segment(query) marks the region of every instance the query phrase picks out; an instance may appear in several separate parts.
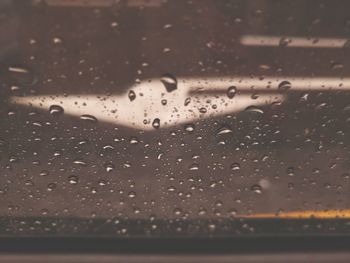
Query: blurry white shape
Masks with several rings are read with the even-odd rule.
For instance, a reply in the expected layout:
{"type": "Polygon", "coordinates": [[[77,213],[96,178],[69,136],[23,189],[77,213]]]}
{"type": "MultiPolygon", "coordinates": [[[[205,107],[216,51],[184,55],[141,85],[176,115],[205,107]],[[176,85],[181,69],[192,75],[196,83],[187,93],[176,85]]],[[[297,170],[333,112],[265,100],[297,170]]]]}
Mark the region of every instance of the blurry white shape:
{"type": "Polygon", "coordinates": [[[240,39],[240,44],[247,46],[280,46],[281,40],[287,43],[284,47],[290,47],[313,48],[342,48],[347,45],[348,39],[344,38],[323,38],[311,37],[313,38],[286,36],[276,36],[254,35],[243,35],[240,39]]]}
{"type": "Polygon", "coordinates": [[[160,119],[160,128],[168,127],[222,115],[243,111],[249,106],[265,106],[275,102],[283,102],[290,91],[316,91],[339,90],[350,90],[350,78],[311,78],[291,77],[287,78],[275,77],[267,77],[263,79],[243,76],[242,77],[188,78],[177,78],[177,89],[171,92],[167,92],[162,82],[158,79],[145,80],[127,90],[122,94],[108,96],[104,95],[53,95],[21,97],[14,97],[10,98],[11,103],[30,106],[48,111],[51,105],[59,105],[64,108],[65,113],[73,116],[94,115],[99,121],[145,130],[154,130],[152,123],[156,118],[160,119]],[[282,93],[278,88],[279,82],[287,80],[292,84],[290,90],[282,93]],[[230,86],[237,86],[237,93],[232,99],[228,98],[226,92],[230,86]],[[131,101],[128,95],[131,89],[135,92],[136,98],[131,101]],[[185,101],[190,97],[190,103],[185,106],[185,101]],[[258,94],[258,98],[251,98],[254,93],[258,94]],[[161,104],[166,99],[166,105],[161,104]],[[202,108],[206,110],[200,112],[202,108]]]}
{"type": "Polygon", "coordinates": [[[32,4],[35,5],[45,2],[48,6],[69,7],[110,7],[114,5],[121,4],[125,4],[125,2],[128,7],[159,7],[163,4],[161,0],[128,0],[124,1],[120,0],[31,0],[32,4]]]}
{"type": "Polygon", "coordinates": [[[162,5],[162,1],[160,0],[128,0],[127,3],[128,6],[131,7],[160,7],[162,5]]]}
{"type": "Polygon", "coordinates": [[[35,4],[39,4],[42,2],[46,3],[49,6],[58,6],[67,7],[65,6],[72,7],[74,6],[79,7],[109,7],[120,2],[120,0],[33,0],[32,3],[35,4]]]}

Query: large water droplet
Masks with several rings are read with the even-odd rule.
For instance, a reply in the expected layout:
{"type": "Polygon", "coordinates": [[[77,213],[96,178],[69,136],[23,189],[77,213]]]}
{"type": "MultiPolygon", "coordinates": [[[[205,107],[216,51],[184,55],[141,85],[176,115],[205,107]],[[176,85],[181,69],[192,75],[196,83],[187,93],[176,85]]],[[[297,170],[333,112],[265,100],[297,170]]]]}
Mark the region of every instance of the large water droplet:
{"type": "Polygon", "coordinates": [[[288,81],[283,81],[279,83],[278,88],[280,90],[287,90],[291,88],[291,83],[288,81]]]}
{"type": "Polygon", "coordinates": [[[185,127],[185,131],[189,132],[189,133],[193,132],[195,128],[194,124],[186,124],[185,127]]]}
{"type": "Polygon", "coordinates": [[[15,84],[20,84],[26,86],[30,86],[34,85],[37,81],[37,78],[35,74],[33,74],[31,70],[25,67],[21,66],[12,66],[8,68],[8,69],[11,75],[17,83],[15,84]]]}
{"type": "Polygon", "coordinates": [[[158,129],[160,126],[160,119],[159,118],[155,118],[152,123],[153,128],[158,129]]]}
{"type": "Polygon", "coordinates": [[[139,139],[136,137],[130,137],[129,141],[131,145],[132,144],[138,144],[139,143],[139,139]]]}
{"type": "Polygon", "coordinates": [[[260,185],[256,184],[254,185],[252,185],[250,189],[252,189],[250,190],[257,194],[261,194],[262,192],[262,187],[260,185]]]}
{"type": "Polygon", "coordinates": [[[225,126],[222,127],[218,130],[217,135],[221,135],[225,134],[232,133],[232,131],[229,127],[225,126]]]}
{"type": "Polygon", "coordinates": [[[68,182],[73,185],[76,185],[77,184],[79,180],[77,176],[72,175],[68,177],[68,182]]]}
{"type": "Polygon", "coordinates": [[[161,81],[165,87],[167,91],[167,92],[171,92],[177,89],[177,80],[172,74],[166,73],[161,76],[161,81]]]}
{"type": "Polygon", "coordinates": [[[239,171],[240,169],[240,164],[238,163],[235,163],[231,164],[231,170],[235,171],[239,171]]]}
{"type": "Polygon", "coordinates": [[[245,110],[246,112],[250,112],[255,113],[262,114],[265,112],[260,108],[256,106],[252,105],[250,106],[248,106],[245,110]]]}
{"type": "Polygon", "coordinates": [[[75,164],[82,166],[87,166],[87,164],[84,160],[78,159],[76,159],[72,162],[75,164]]]}
{"type": "Polygon", "coordinates": [[[234,98],[237,92],[237,88],[234,86],[232,86],[228,88],[226,93],[227,97],[231,99],[234,98]]]}
{"type": "Polygon", "coordinates": [[[110,163],[106,163],[104,166],[104,168],[105,168],[107,172],[112,172],[115,168],[115,166],[114,165],[110,163]]]}
{"type": "Polygon", "coordinates": [[[56,183],[50,183],[49,185],[48,183],[47,189],[48,191],[52,191],[57,187],[56,183]]]}
{"type": "Polygon", "coordinates": [[[194,163],[189,166],[189,170],[193,171],[198,170],[199,170],[199,165],[196,163],[194,163]]]}
{"type": "Polygon", "coordinates": [[[128,94],[128,96],[131,102],[132,101],[136,98],[136,95],[134,91],[132,90],[130,90],[128,94]]]}
{"type": "Polygon", "coordinates": [[[62,114],[63,114],[64,110],[61,106],[57,105],[51,105],[49,109],[49,113],[54,116],[58,116],[62,114]]]}
{"type": "Polygon", "coordinates": [[[281,47],[285,47],[292,42],[291,39],[284,37],[282,37],[279,42],[279,46],[281,47]]]}
{"type": "Polygon", "coordinates": [[[97,118],[91,115],[87,115],[88,114],[84,115],[82,115],[81,114],[80,119],[88,122],[96,123],[97,122],[97,118]]]}
{"type": "Polygon", "coordinates": [[[128,197],[131,198],[135,198],[136,197],[136,193],[134,191],[130,191],[128,194],[128,197]]]}

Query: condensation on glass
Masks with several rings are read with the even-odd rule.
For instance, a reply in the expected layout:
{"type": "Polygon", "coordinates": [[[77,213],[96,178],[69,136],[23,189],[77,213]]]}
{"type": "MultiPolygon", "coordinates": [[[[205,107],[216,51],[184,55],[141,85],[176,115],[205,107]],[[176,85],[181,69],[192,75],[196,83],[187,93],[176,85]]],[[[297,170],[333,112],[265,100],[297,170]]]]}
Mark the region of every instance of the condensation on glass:
{"type": "Polygon", "coordinates": [[[121,0],[48,0],[16,1],[8,0],[0,2],[0,115],[0,236],[102,236],[130,237],[221,236],[295,234],[350,233],[349,173],[350,165],[350,104],[349,45],[350,21],[347,13],[350,3],[346,1],[293,1],[121,0]]]}

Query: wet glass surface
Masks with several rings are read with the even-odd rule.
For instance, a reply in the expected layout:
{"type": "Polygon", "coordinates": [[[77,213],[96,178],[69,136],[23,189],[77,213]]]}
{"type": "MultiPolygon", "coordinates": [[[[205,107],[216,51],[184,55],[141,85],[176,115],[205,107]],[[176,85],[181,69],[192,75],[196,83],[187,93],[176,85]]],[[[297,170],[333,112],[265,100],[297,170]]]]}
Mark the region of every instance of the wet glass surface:
{"type": "Polygon", "coordinates": [[[350,1],[246,1],[80,0],[12,1],[0,1],[0,115],[0,236],[42,235],[93,236],[212,236],[304,234],[346,234],[350,233],[349,172],[350,85],[349,64],[350,1]]]}

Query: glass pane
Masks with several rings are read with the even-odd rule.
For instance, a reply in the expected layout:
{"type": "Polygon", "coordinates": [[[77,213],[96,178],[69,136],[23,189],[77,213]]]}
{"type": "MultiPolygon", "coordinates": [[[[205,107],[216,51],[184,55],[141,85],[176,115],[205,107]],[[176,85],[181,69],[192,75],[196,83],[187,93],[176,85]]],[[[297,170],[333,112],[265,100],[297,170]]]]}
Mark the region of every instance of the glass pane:
{"type": "Polygon", "coordinates": [[[214,236],[349,233],[350,104],[349,47],[350,18],[348,1],[295,1],[123,0],[50,0],[14,1],[0,1],[0,99],[1,124],[0,129],[0,236],[66,236],[103,235],[128,237],[141,236],[214,236]]]}

